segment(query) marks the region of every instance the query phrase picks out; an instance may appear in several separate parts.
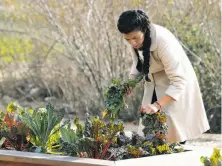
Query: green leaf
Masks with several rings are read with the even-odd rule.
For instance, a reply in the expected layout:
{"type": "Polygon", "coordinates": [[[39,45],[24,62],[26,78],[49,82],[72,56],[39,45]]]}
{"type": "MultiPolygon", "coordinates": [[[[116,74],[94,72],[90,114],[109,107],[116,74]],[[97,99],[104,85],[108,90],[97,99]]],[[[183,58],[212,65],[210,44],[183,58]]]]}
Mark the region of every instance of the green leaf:
{"type": "Polygon", "coordinates": [[[0,139],[0,148],[2,146],[6,139],[7,138],[3,137],[0,139]]]}
{"type": "Polygon", "coordinates": [[[59,145],[60,141],[60,133],[58,129],[57,132],[54,133],[50,135],[47,143],[47,151],[52,151],[55,146],[55,145],[59,145]]]}
{"type": "Polygon", "coordinates": [[[61,128],[60,130],[62,138],[63,141],[68,143],[71,144],[75,144],[78,139],[78,136],[77,136],[75,131],[69,127],[67,128],[61,128]]]}
{"type": "Polygon", "coordinates": [[[136,79],[132,80],[133,79],[128,79],[127,81],[121,84],[120,80],[116,79],[113,79],[112,84],[104,91],[104,95],[105,103],[106,110],[108,110],[107,115],[110,119],[114,119],[118,116],[121,109],[126,107],[127,105],[124,99],[127,93],[128,89],[129,88],[130,88],[134,89],[139,82],[143,79],[143,76],[138,76],[136,79]]]}
{"type": "Polygon", "coordinates": [[[57,125],[59,125],[64,116],[65,112],[64,110],[56,110],[49,102],[44,109],[40,109],[31,113],[27,110],[22,118],[22,119],[28,126],[31,129],[32,133],[32,138],[38,146],[42,147],[43,152],[47,151],[47,146],[51,144],[47,144],[49,141],[50,137],[53,133],[53,132],[56,128],[57,125]]]}

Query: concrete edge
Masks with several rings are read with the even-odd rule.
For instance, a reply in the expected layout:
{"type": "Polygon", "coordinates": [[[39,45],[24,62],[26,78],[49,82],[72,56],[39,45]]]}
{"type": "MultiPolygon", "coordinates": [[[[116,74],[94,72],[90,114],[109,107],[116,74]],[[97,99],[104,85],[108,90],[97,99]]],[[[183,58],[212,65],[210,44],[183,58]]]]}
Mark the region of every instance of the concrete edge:
{"type": "Polygon", "coordinates": [[[37,153],[27,152],[23,152],[11,150],[0,150],[0,161],[6,161],[23,163],[36,164],[40,164],[49,166],[53,165],[54,166],[60,166],[64,164],[64,165],[69,166],[73,166],[75,162],[75,166],[113,166],[115,165],[114,161],[101,160],[97,159],[81,158],[76,157],[64,156],[48,154],[37,153]]]}

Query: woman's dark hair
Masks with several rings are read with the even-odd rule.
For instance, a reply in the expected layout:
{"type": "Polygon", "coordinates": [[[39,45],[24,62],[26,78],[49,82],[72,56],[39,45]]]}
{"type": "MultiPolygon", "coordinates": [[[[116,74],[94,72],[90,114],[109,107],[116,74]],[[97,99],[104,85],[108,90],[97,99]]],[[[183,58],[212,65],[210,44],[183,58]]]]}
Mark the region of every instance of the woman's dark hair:
{"type": "Polygon", "coordinates": [[[136,67],[138,71],[143,73],[146,81],[150,81],[150,79],[148,77],[149,72],[150,54],[151,41],[150,32],[150,22],[148,17],[145,12],[144,12],[140,10],[128,10],[124,12],[119,16],[119,19],[117,24],[118,30],[122,33],[126,34],[135,31],[142,31],[144,34],[144,39],[142,48],[138,49],[143,51],[144,62],[142,65],[141,59],[140,61],[138,50],[136,49],[134,49],[138,58],[138,62],[136,67]]]}

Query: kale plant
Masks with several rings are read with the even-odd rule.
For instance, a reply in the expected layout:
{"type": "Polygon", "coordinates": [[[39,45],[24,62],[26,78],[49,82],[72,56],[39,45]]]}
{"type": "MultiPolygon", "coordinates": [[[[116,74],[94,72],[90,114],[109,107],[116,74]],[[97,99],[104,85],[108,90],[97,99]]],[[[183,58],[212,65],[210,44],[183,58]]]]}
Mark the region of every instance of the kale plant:
{"type": "Polygon", "coordinates": [[[106,89],[104,93],[105,105],[105,112],[104,110],[103,116],[107,116],[110,119],[114,119],[118,116],[121,109],[126,107],[126,104],[124,99],[127,94],[133,89],[136,87],[137,83],[139,83],[143,78],[143,76],[139,76],[138,78],[134,79],[128,79],[126,82],[122,83],[117,79],[113,79],[112,84],[106,89]]]}

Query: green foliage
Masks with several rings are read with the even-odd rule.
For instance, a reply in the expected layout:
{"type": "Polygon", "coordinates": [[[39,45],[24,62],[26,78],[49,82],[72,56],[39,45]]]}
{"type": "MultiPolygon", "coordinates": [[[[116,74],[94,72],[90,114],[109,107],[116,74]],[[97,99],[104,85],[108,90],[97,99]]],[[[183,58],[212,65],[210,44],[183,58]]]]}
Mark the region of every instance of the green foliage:
{"type": "Polygon", "coordinates": [[[160,145],[156,144],[157,143],[153,141],[153,142],[149,140],[144,137],[139,136],[137,133],[133,133],[132,138],[126,136],[124,132],[119,132],[121,133],[117,135],[117,141],[111,145],[107,152],[108,152],[106,156],[109,160],[118,160],[134,158],[150,156],[158,155],[163,154],[167,154],[183,152],[184,151],[183,147],[179,144],[174,144],[164,143],[160,145]]]}
{"type": "Polygon", "coordinates": [[[22,121],[27,124],[31,131],[31,141],[35,146],[40,147],[41,147],[42,151],[43,152],[47,152],[47,144],[50,138],[50,136],[56,132],[54,131],[53,133],[53,131],[58,124],[60,124],[60,123],[64,116],[65,112],[63,109],[59,110],[55,110],[54,107],[51,106],[51,104],[47,104],[46,107],[35,111],[32,113],[31,113],[28,111],[25,112],[25,116],[22,117],[22,121]]]}
{"type": "MultiPolygon", "coordinates": [[[[77,130],[75,131],[69,127],[71,126],[69,125],[68,124],[67,128],[62,128],[61,130],[62,140],[65,142],[62,145],[61,151],[65,151],[66,154],[71,155],[77,155],[81,157],[87,157],[101,159],[105,159],[108,152],[108,149],[113,142],[114,144],[117,138],[117,134],[119,131],[123,131],[123,124],[119,122],[112,122],[112,121],[108,123],[107,124],[99,119],[99,117],[95,117],[92,119],[87,115],[85,123],[84,132],[83,130],[84,135],[80,134],[78,134],[79,130],[77,126],[77,130]]],[[[75,120],[75,124],[79,125],[76,118],[75,120]]],[[[83,128],[84,127],[81,127],[81,132],[83,128]]]]}
{"type": "Polygon", "coordinates": [[[5,112],[4,112],[0,110],[0,123],[4,122],[5,112]]]}
{"type": "Polygon", "coordinates": [[[110,120],[106,122],[97,117],[91,118],[87,112],[86,116],[85,125],[81,124],[77,116],[74,120],[75,130],[71,128],[70,122],[66,121],[61,125],[61,121],[64,115],[64,110],[55,110],[51,104],[47,104],[45,108],[40,108],[36,110],[22,108],[14,103],[10,103],[7,108],[8,113],[2,113],[0,114],[4,120],[1,120],[1,124],[0,129],[2,137],[0,141],[10,147],[13,147],[17,150],[24,150],[24,141],[31,143],[31,148],[25,147],[29,152],[34,146],[35,152],[52,153],[62,154],[87,158],[92,158],[110,160],[117,160],[157,155],[182,152],[183,148],[177,144],[169,144],[165,142],[165,129],[160,126],[166,123],[166,119],[165,114],[159,113],[152,115],[144,115],[143,123],[146,129],[144,133],[146,137],[142,137],[133,132],[132,137],[127,137],[124,132],[123,122],[110,120]],[[153,133],[155,133],[151,140],[150,137],[153,133]],[[15,117],[21,121],[16,122],[15,117]],[[12,141],[16,136],[16,142],[12,141]],[[19,144],[17,140],[21,140],[19,144]],[[151,125],[152,127],[148,129],[151,125]]]}
{"type": "MultiPolygon", "coordinates": [[[[66,137],[71,134],[73,137],[73,141],[66,141],[62,149],[66,154],[83,157],[95,158],[99,159],[118,160],[130,158],[135,158],[140,157],[174,153],[183,152],[183,147],[180,146],[180,144],[172,144],[166,143],[167,127],[167,118],[165,112],[158,112],[152,115],[144,114],[142,118],[142,123],[145,127],[143,130],[145,137],[140,137],[137,133],[133,133],[132,138],[127,137],[123,131],[123,124],[120,122],[115,122],[113,118],[116,116],[123,106],[124,101],[124,97],[127,93],[127,88],[135,88],[137,83],[141,82],[141,77],[137,80],[129,80],[125,83],[121,84],[121,83],[118,79],[113,80],[112,84],[107,90],[105,94],[105,99],[108,106],[106,108],[108,116],[106,117],[110,118],[107,124],[98,117],[94,117],[91,121],[88,114],[87,115],[84,128],[79,122],[77,117],[74,121],[77,127],[77,130],[76,132],[69,127],[69,131],[67,130],[63,130],[68,132],[66,137]],[[77,131],[81,134],[77,138],[77,131]],[[74,150],[70,150],[71,147],[74,150]]],[[[71,140],[69,139],[62,139],[65,140],[71,140]]]]}
{"type": "Polygon", "coordinates": [[[145,137],[150,141],[155,142],[157,146],[158,145],[161,145],[165,143],[166,141],[166,137],[168,129],[168,127],[166,123],[167,122],[167,118],[165,113],[163,112],[157,112],[157,113],[150,115],[152,114],[144,114],[142,118],[142,123],[144,126],[143,132],[145,137]]]}
{"type": "Polygon", "coordinates": [[[0,149],[6,140],[6,138],[5,137],[1,137],[0,140],[0,149]]]}
{"type": "Polygon", "coordinates": [[[17,38],[13,36],[13,38],[8,36],[1,36],[0,45],[1,50],[0,51],[0,57],[2,57],[2,60],[8,63],[12,62],[15,60],[22,61],[24,61],[28,58],[24,55],[31,53],[31,52],[33,49],[33,44],[31,40],[29,40],[22,38],[17,38]]]}
{"type": "Polygon", "coordinates": [[[75,144],[77,142],[78,138],[77,134],[76,134],[75,130],[71,129],[71,125],[69,124],[66,128],[64,127],[60,129],[62,140],[67,143],[71,144],[75,144]]]}
{"type": "Polygon", "coordinates": [[[145,127],[143,130],[145,137],[140,137],[137,133],[133,133],[131,138],[127,137],[124,132],[123,123],[113,119],[119,112],[125,103],[124,98],[130,88],[134,89],[141,80],[142,76],[135,80],[129,80],[123,84],[118,80],[113,80],[112,84],[105,93],[108,113],[108,122],[103,121],[97,116],[91,119],[88,113],[86,115],[85,125],[82,125],[77,117],[74,118],[74,124],[77,130],[71,129],[71,124],[66,122],[61,126],[59,126],[64,114],[64,110],[57,111],[49,104],[44,108],[39,109],[36,111],[23,109],[16,105],[10,104],[8,107],[8,111],[12,112],[18,111],[21,116],[22,121],[27,124],[31,131],[30,136],[31,137],[30,141],[36,146],[41,148],[41,151],[45,153],[50,151],[56,147],[60,147],[56,150],[68,155],[91,158],[111,160],[119,160],[129,158],[133,158],[173,153],[182,152],[183,148],[179,145],[171,144],[166,143],[167,126],[166,123],[167,119],[164,112],[160,112],[150,115],[143,115],[142,119],[142,123],[145,127]],[[59,130],[61,134],[61,140],[60,137],[59,130]],[[117,106],[121,104],[121,107],[117,106]]]}
{"type": "Polygon", "coordinates": [[[25,123],[21,122],[21,121],[17,115],[18,105],[17,105],[13,103],[9,103],[7,107],[7,111],[6,113],[2,112],[0,112],[0,129],[1,147],[3,143],[6,149],[7,148],[14,148],[15,150],[22,151],[24,148],[25,144],[27,144],[27,138],[29,135],[29,129],[25,123]]]}
{"type": "Polygon", "coordinates": [[[203,164],[204,162],[204,166],[220,166],[222,163],[222,157],[220,153],[220,149],[214,148],[213,153],[210,157],[211,158],[207,157],[201,156],[200,160],[203,164]]]}
{"type": "MultiPolygon", "coordinates": [[[[142,123],[144,126],[143,132],[145,137],[142,137],[135,133],[132,135],[132,139],[125,136],[124,132],[120,132],[120,133],[117,137],[116,141],[112,141],[113,147],[107,151],[111,154],[107,155],[108,159],[117,160],[127,158],[131,158],[149,156],[153,155],[174,153],[183,151],[183,148],[179,144],[175,145],[176,144],[170,144],[166,143],[166,137],[168,129],[166,122],[167,122],[167,118],[165,112],[158,112],[154,114],[142,114],[142,123]]],[[[124,99],[125,95],[127,94],[128,88],[134,89],[141,80],[142,76],[135,80],[129,80],[122,84],[119,80],[115,79],[105,92],[105,97],[106,109],[104,115],[108,114],[108,118],[112,120],[116,117],[125,104],[124,99]]],[[[99,119],[95,119],[96,123],[98,127],[105,128],[104,124],[99,119]]],[[[99,136],[99,138],[103,138],[101,133],[94,132],[93,127],[92,130],[94,133],[93,135],[99,136]]],[[[110,126],[106,129],[108,130],[111,128],[110,126]]],[[[95,122],[91,124],[93,125],[95,122]]]]}
{"type": "MultiPolygon", "coordinates": [[[[61,143],[60,151],[65,152],[65,154],[73,156],[77,156],[79,152],[79,145],[80,138],[84,137],[83,136],[81,131],[80,133],[78,128],[77,131],[76,131],[71,128],[71,124],[69,122],[68,124],[61,128],[60,130],[62,142],[61,143]]],[[[80,125],[77,118],[76,117],[75,122],[79,127],[80,125]]]]}
{"type": "Polygon", "coordinates": [[[60,124],[58,124],[53,130],[51,133],[52,133],[49,137],[49,139],[48,139],[46,147],[47,147],[47,152],[52,153],[53,153],[54,150],[59,148],[60,146],[61,139],[60,132],[60,124]]]}
{"type": "Polygon", "coordinates": [[[136,84],[140,82],[143,78],[143,76],[139,76],[136,80],[128,79],[126,82],[122,83],[117,79],[113,79],[112,84],[105,90],[104,95],[105,103],[105,107],[104,116],[108,115],[108,118],[115,119],[119,114],[120,109],[121,109],[127,106],[126,105],[124,98],[127,94],[130,89],[134,89],[136,86],[136,84]]]}
{"type": "Polygon", "coordinates": [[[137,158],[143,155],[144,155],[143,149],[139,147],[138,148],[134,146],[128,144],[127,146],[127,150],[129,154],[130,155],[131,155],[135,158],[137,158]]]}
{"type": "Polygon", "coordinates": [[[80,122],[77,116],[76,118],[75,116],[74,120],[74,124],[77,128],[76,132],[78,137],[82,137],[82,135],[83,137],[84,127],[80,122]]]}

